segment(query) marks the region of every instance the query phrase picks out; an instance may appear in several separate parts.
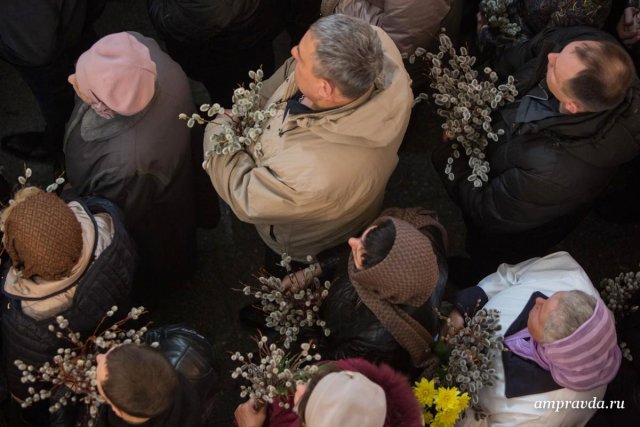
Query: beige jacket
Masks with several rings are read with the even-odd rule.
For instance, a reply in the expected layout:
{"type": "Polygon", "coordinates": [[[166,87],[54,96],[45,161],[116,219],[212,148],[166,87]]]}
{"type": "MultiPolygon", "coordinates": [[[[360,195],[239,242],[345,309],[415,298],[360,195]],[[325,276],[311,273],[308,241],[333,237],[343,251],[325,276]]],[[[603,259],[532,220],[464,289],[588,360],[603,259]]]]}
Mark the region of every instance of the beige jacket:
{"type": "MultiPolygon", "coordinates": [[[[336,109],[311,114],[285,115],[286,101],[298,91],[292,71],[296,65],[291,57],[263,86],[266,103],[277,102],[277,114],[266,126],[261,137],[263,156],[256,156],[254,145],[232,155],[211,156],[203,165],[219,195],[227,202],[240,220],[255,224],[258,232],[267,245],[277,253],[285,252],[298,260],[344,242],[375,219],[381,208],[385,187],[397,163],[397,153],[408,124],[413,99],[408,75],[403,67],[400,54],[393,42],[382,30],[376,29],[381,39],[385,55],[385,66],[374,87],[364,95],[347,105],[336,109]]],[[[209,136],[221,128],[211,123],[206,129],[204,143],[205,154],[210,148],[209,136]]]]}
{"type": "Polygon", "coordinates": [[[450,9],[451,0],[322,0],[322,15],[337,13],[359,18],[373,25],[379,26],[388,33],[402,53],[413,54],[417,47],[427,48],[433,40],[437,39],[443,21],[450,9]]]}

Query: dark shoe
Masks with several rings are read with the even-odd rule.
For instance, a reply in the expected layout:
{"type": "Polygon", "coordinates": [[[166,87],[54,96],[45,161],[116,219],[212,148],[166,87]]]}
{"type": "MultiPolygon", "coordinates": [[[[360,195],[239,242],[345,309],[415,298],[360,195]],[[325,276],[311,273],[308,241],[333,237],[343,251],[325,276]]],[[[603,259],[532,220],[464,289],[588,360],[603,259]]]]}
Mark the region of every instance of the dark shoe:
{"type": "Polygon", "coordinates": [[[44,132],[26,132],[24,133],[14,134],[3,137],[0,144],[1,144],[3,150],[20,158],[25,160],[32,159],[41,159],[53,157],[55,153],[53,149],[44,143],[44,132]]]}

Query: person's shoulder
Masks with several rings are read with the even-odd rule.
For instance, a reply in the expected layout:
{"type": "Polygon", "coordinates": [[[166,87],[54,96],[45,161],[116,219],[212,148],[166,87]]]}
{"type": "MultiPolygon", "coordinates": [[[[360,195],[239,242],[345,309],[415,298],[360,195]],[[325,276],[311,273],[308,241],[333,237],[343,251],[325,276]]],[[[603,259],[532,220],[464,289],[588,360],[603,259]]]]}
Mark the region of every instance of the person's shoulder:
{"type": "Polygon", "coordinates": [[[495,165],[497,169],[515,168],[526,171],[528,177],[532,178],[543,179],[544,177],[553,178],[556,174],[558,166],[566,153],[561,148],[557,142],[561,140],[561,136],[545,132],[536,132],[538,133],[517,134],[510,137],[508,141],[493,148],[489,154],[489,160],[500,159],[500,162],[495,165]]]}
{"type": "Polygon", "coordinates": [[[539,289],[540,291],[577,290],[582,290],[588,293],[592,294],[596,292],[594,287],[586,273],[579,263],[566,251],[559,251],[540,258],[528,264],[526,269],[520,272],[520,280],[536,282],[544,288],[539,289]]]}
{"type": "Polygon", "coordinates": [[[201,398],[204,396],[199,396],[195,385],[181,373],[177,371],[179,380],[180,396],[176,398],[181,402],[174,405],[174,409],[178,409],[175,414],[177,416],[178,424],[169,423],[165,425],[168,427],[178,426],[183,427],[199,427],[201,424],[201,417],[202,411],[201,398]]]}
{"type": "Polygon", "coordinates": [[[548,27],[536,35],[530,42],[531,45],[535,45],[539,43],[553,43],[561,48],[574,41],[586,40],[601,41],[615,41],[615,38],[610,34],[604,31],[591,26],[571,26],[569,27],[548,27]]]}
{"type": "Polygon", "coordinates": [[[159,45],[156,40],[150,37],[145,36],[142,34],[138,32],[134,31],[127,31],[127,33],[134,37],[138,41],[143,44],[149,49],[157,50],[161,50],[160,46],[159,45]]]}
{"type": "Polygon", "coordinates": [[[640,121],[637,120],[637,115],[640,108],[640,78],[635,77],[625,96],[624,100],[616,107],[614,109],[619,113],[617,119],[624,121],[631,120],[636,126],[640,127],[640,121]]]}
{"type": "Polygon", "coordinates": [[[342,272],[335,277],[325,301],[321,307],[321,309],[327,316],[332,315],[331,317],[341,319],[355,317],[361,320],[359,313],[360,311],[364,312],[363,307],[364,305],[359,302],[358,294],[347,276],[346,272],[342,272]]]}
{"type": "Polygon", "coordinates": [[[150,57],[156,66],[157,80],[160,90],[175,92],[176,88],[180,88],[181,91],[190,93],[188,84],[188,80],[181,66],[175,61],[163,50],[155,39],[134,31],[127,31],[148,49],[150,57]]]}
{"type": "Polygon", "coordinates": [[[390,61],[404,69],[403,61],[402,56],[396,44],[385,30],[377,26],[371,25],[380,39],[385,57],[389,61],[390,61]]]}

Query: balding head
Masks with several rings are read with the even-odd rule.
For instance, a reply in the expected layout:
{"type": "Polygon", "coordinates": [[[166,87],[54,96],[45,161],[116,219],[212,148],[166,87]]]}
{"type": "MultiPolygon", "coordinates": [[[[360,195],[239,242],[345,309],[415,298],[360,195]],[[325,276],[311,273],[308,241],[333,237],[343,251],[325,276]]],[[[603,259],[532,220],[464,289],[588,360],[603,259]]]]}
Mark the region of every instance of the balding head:
{"type": "Polygon", "coordinates": [[[576,41],[568,44],[558,53],[552,53],[548,55],[547,83],[550,90],[561,103],[561,112],[571,114],[582,112],[596,112],[605,111],[613,108],[623,100],[634,79],[635,70],[632,60],[624,49],[618,43],[606,41],[576,41]]]}

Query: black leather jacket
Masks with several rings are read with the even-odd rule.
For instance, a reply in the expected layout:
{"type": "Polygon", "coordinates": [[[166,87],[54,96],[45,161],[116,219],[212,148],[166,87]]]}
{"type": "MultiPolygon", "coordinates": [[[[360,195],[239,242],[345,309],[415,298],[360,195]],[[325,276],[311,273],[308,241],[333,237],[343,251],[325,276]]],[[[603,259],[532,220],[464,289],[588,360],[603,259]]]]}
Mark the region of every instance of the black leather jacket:
{"type": "MultiPolygon", "coordinates": [[[[324,360],[337,360],[354,357],[363,358],[373,363],[385,363],[411,377],[418,373],[411,360],[409,353],[401,346],[367,306],[362,302],[350,281],[346,269],[346,260],[340,266],[328,295],[323,302],[319,313],[330,332],[329,336],[319,337],[318,346],[324,360]]],[[[438,333],[439,325],[438,318],[434,309],[440,307],[447,281],[447,267],[445,257],[439,257],[440,276],[430,298],[420,307],[397,305],[419,322],[434,336],[438,333]]]]}

